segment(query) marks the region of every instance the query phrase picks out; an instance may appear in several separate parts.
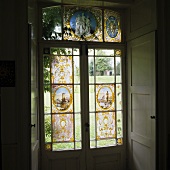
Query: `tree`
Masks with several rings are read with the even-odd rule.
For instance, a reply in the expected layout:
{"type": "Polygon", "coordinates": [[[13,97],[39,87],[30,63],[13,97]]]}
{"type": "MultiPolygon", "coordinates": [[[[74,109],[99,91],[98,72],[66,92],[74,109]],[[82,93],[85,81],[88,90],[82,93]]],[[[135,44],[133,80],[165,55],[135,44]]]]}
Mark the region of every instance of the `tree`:
{"type": "MultiPolygon", "coordinates": [[[[43,31],[42,29],[43,38],[47,40],[48,39],[52,39],[52,33],[53,33],[55,29],[55,25],[56,27],[59,23],[61,26],[61,7],[47,7],[49,8],[44,8],[42,11],[42,23],[43,31]]],[[[58,35],[54,35],[56,36],[58,35]]],[[[55,38],[57,37],[53,37],[55,38]]]]}
{"type": "Polygon", "coordinates": [[[107,57],[96,57],[96,62],[95,60],[96,68],[96,72],[100,72],[100,75],[103,75],[104,73],[104,71],[109,70],[113,70],[113,66],[111,60],[111,58],[107,57]]]}

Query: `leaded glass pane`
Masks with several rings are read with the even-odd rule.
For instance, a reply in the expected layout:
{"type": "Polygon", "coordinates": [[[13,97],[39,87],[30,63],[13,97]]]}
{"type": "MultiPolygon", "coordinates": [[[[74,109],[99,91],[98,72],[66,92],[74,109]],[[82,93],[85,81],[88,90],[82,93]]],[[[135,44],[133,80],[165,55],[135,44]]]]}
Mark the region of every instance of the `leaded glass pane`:
{"type": "Polygon", "coordinates": [[[75,142],[75,149],[78,149],[76,150],[81,149],[82,149],[82,143],[80,142],[75,142]]]}
{"type": "Polygon", "coordinates": [[[116,146],[116,139],[110,139],[106,140],[101,140],[97,141],[97,147],[100,147],[98,148],[102,147],[115,146],[116,146]]]}
{"type": "Polygon", "coordinates": [[[115,98],[114,85],[96,85],[96,111],[104,111],[109,110],[111,111],[115,109],[115,98]]]}
{"type": "Polygon", "coordinates": [[[121,64],[121,57],[115,57],[116,59],[116,81],[117,83],[121,83],[122,81],[122,77],[121,64]]]}
{"type": "Polygon", "coordinates": [[[95,71],[96,79],[96,83],[113,83],[114,81],[114,58],[110,57],[96,57],[95,60],[95,71]]]}
{"type": "Polygon", "coordinates": [[[52,88],[52,113],[67,112],[73,112],[73,86],[71,85],[53,85],[52,88]]]}
{"type": "Polygon", "coordinates": [[[95,75],[94,68],[95,70],[94,65],[94,57],[89,57],[88,62],[89,78],[89,83],[94,83],[94,73],[95,75]]]}
{"type": "Polygon", "coordinates": [[[51,143],[46,143],[45,146],[45,150],[47,151],[51,151],[52,149],[51,143]]]}
{"type": "Polygon", "coordinates": [[[115,126],[115,113],[113,112],[104,112],[102,113],[97,113],[96,115],[97,131],[97,140],[101,139],[114,138],[116,137],[115,126]]]}
{"type": "MultiPolygon", "coordinates": [[[[44,84],[50,84],[50,68],[51,60],[50,56],[46,55],[45,55],[43,59],[44,59],[43,62],[43,67],[44,75],[43,73],[44,79],[44,84]]],[[[45,90],[46,92],[46,89],[45,90]]]]}
{"type": "Polygon", "coordinates": [[[53,142],[58,142],[62,141],[67,142],[65,141],[69,142],[73,142],[74,140],[74,134],[73,130],[74,132],[73,124],[74,120],[73,118],[73,114],[59,114],[55,115],[52,115],[53,131],[53,142]]]}
{"type": "Polygon", "coordinates": [[[102,36],[102,10],[96,8],[92,8],[74,7],[64,7],[64,17],[63,21],[64,31],[63,36],[64,40],[81,41],[103,41],[102,36]]]}
{"type": "Polygon", "coordinates": [[[117,138],[119,138],[123,137],[123,118],[122,111],[118,111],[117,114],[117,118],[116,116],[117,122],[117,138]]]}
{"type": "Polygon", "coordinates": [[[117,110],[122,110],[122,84],[117,84],[116,87],[116,104],[117,110]]]}
{"type": "Polygon", "coordinates": [[[50,86],[48,85],[47,87],[45,84],[44,89],[44,113],[51,113],[51,99],[50,90],[50,86]]]}
{"type": "Polygon", "coordinates": [[[81,115],[79,114],[75,114],[75,128],[76,126],[75,131],[75,141],[80,141],[81,139],[81,115]]]}
{"type": "Polygon", "coordinates": [[[52,76],[51,75],[52,81],[51,79],[52,83],[58,83],[63,84],[68,83],[66,84],[71,83],[72,83],[73,76],[72,75],[72,56],[54,56],[52,62],[51,72],[52,76]]]}
{"type": "Polygon", "coordinates": [[[79,68],[80,64],[79,61],[80,63],[79,58],[79,56],[74,56],[74,83],[80,83],[80,66],[79,68]]]}
{"type": "Polygon", "coordinates": [[[95,103],[94,105],[95,101],[95,86],[93,85],[89,85],[89,108],[90,112],[94,112],[95,110],[95,103]]]}
{"type": "Polygon", "coordinates": [[[53,143],[52,147],[53,151],[58,151],[69,150],[73,150],[74,148],[74,143],[73,142],[70,142],[66,143],[53,143]]]}
{"type": "Polygon", "coordinates": [[[51,115],[45,115],[44,117],[45,131],[45,142],[51,142],[51,115]]]}
{"type": "Polygon", "coordinates": [[[61,7],[59,6],[55,6],[57,7],[51,7],[43,8],[42,11],[42,39],[45,40],[62,40],[62,18],[61,7]]]}
{"type": "Polygon", "coordinates": [[[96,139],[96,133],[95,126],[96,120],[95,122],[96,118],[95,117],[95,113],[90,113],[89,117],[90,115],[90,140],[92,140],[96,139]]]}
{"type": "Polygon", "coordinates": [[[80,112],[81,110],[81,104],[80,101],[81,103],[80,96],[80,85],[75,85],[74,88],[74,112],[80,112]]]}
{"type": "Polygon", "coordinates": [[[106,10],[108,9],[104,10],[104,41],[107,42],[121,42],[121,34],[120,19],[120,14],[114,11],[110,10],[106,10]]]}

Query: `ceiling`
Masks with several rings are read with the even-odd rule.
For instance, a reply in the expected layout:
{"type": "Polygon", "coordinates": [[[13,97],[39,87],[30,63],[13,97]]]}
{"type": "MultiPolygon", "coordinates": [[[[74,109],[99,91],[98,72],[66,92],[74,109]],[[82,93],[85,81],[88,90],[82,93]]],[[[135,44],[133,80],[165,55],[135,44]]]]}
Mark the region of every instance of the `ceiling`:
{"type": "Polygon", "coordinates": [[[37,0],[38,2],[43,3],[51,3],[66,4],[74,5],[87,6],[93,6],[108,7],[124,8],[125,8],[131,5],[135,1],[133,0],[37,0]]]}

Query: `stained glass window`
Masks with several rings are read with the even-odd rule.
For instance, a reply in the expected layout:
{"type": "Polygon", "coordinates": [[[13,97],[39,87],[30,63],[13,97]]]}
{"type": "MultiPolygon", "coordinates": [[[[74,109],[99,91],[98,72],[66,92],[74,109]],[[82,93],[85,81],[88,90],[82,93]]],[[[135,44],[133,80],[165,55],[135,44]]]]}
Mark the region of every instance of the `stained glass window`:
{"type": "Polygon", "coordinates": [[[95,148],[112,146],[121,145],[123,142],[123,133],[122,128],[123,130],[122,101],[122,86],[121,59],[121,50],[117,49],[92,49],[94,48],[88,50],[89,75],[89,103],[90,139],[90,148],[95,148]]]}
{"type": "Polygon", "coordinates": [[[119,43],[122,41],[121,34],[121,20],[120,13],[111,10],[94,7],[92,8],[88,7],[68,6],[54,6],[56,7],[52,7],[42,8],[42,39],[45,40],[57,40],[78,41],[82,41],[105,42],[115,42],[119,43]]]}
{"type": "Polygon", "coordinates": [[[78,48],[44,48],[43,62],[44,66],[44,118],[45,140],[45,149],[49,151],[72,150],[81,149],[82,145],[81,132],[81,116],[80,93],[80,79],[79,75],[80,69],[79,56],[80,56],[78,48]]]}

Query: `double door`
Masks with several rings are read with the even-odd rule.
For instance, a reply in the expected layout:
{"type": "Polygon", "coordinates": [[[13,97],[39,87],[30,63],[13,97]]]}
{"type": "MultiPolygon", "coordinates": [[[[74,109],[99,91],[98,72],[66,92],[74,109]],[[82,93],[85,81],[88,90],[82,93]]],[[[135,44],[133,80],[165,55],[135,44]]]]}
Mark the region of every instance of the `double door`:
{"type": "Polygon", "coordinates": [[[98,170],[111,169],[123,169],[125,164],[125,130],[124,121],[125,117],[123,103],[123,93],[124,89],[123,84],[123,48],[121,45],[115,46],[108,44],[102,44],[74,43],[67,43],[61,44],[40,44],[40,84],[42,85],[40,88],[41,93],[40,97],[41,109],[41,113],[40,117],[41,121],[41,170],[68,170],[90,170],[94,169],[98,170]]]}

